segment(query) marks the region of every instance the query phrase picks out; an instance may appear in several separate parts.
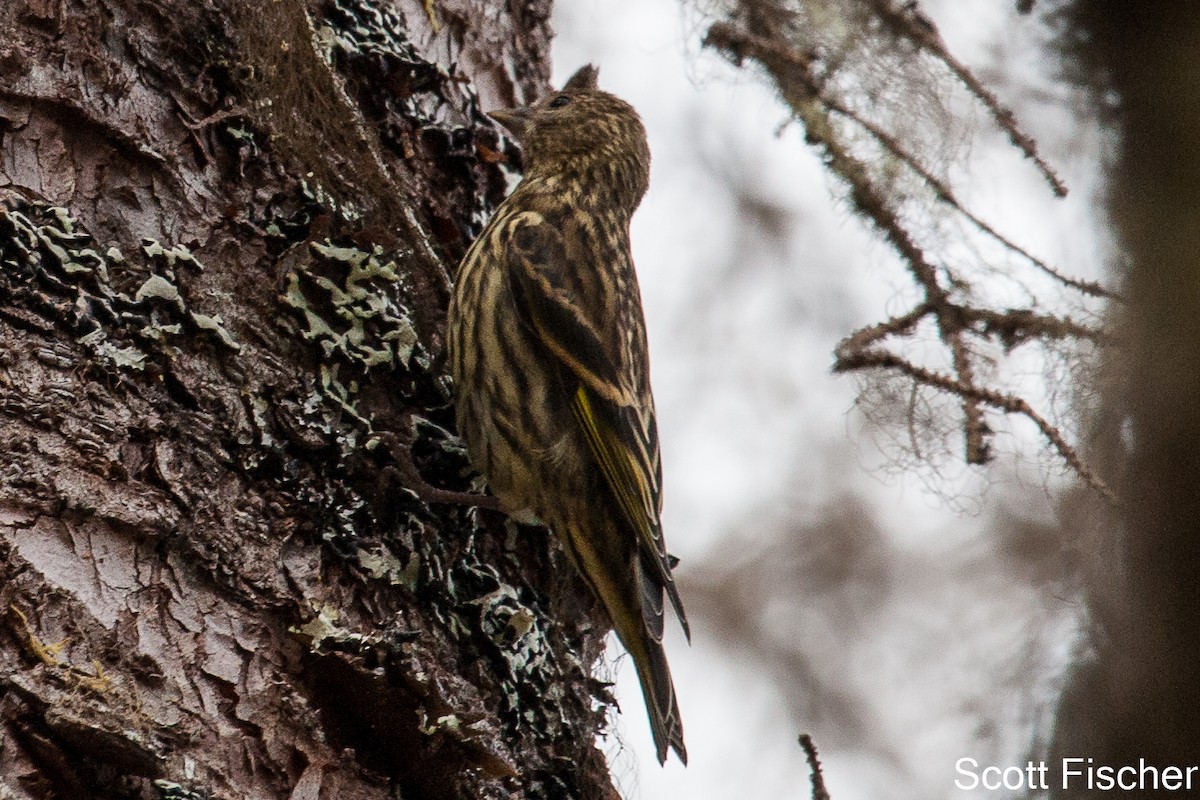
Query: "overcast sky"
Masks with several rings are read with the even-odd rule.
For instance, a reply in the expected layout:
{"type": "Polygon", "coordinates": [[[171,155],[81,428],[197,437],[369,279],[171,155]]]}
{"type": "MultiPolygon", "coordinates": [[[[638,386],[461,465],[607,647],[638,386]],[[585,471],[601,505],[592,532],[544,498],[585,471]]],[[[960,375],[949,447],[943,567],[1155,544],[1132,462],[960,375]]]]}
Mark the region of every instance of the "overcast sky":
{"type": "MultiPolygon", "coordinates": [[[[600,65],[600,86],[633,102],[647,124],[653,161],[650,192],[633,222],[633,239],[651,343],[653,379],[664,455],[666,540],[678,557],[685,605],[691,577],[732,554],[769,552],[781,529],[805,527],[844,495],[859,498],[886,549],[887,599],[830,593],[763,610],[773,635],[794,647],[810,674],[767,673],[752,659],[742,658],[699,618],[690,649],[678,634],[667,645],[680,696],[691,766],[657,766],[633,669],[626,658],[616,660],[622,713],[609,755],[626,798],[796,799],[808,796],[808,773],[795,738],[803,730],[816,736],[834,800],[969,797],[954,788],[954,760],[967,755],[999,766],[1022,763],[1078,638],[1079,604],[1044,583],[1006,569],[988,525],[997,508],[1035,524],[1054,524],[1043,462],[1016,469],[1007,461],[985,474],[949,462],[941,478],[892,471],[853,411],[857,383],[829,372],[835,343],[855,328],[894,313],[906,279],[889,252],[839,203],[818,158],[767,87],[698,47],[702,26],[674,0],[557,0],[554,75],[558,84],[584,62],[600,65]],[[862,714],[860,736],[843,720],[806,715],[788,681],[837,682],[862,714]]],[[[1012,2],[960,0],[927,7],[953,52],[989,80],[1072,186],[1069,200],[1057,201],[981,117],[963,190],[987,220],[1072,275],[1097,275],[1106,240],[1091,216],[1102,137],[1081,126],[1037,41],[1046,34],[1037,18],[1016,16],[1012,2]]]]}

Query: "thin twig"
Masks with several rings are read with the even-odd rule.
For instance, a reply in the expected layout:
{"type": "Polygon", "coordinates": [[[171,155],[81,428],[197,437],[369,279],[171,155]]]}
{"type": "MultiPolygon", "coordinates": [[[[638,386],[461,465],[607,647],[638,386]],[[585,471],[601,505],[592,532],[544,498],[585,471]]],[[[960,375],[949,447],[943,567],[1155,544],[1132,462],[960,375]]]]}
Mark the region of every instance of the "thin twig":
{"type": "Polygon", "coordinates": [[[809,734],[800,734],[799,743],[805,753],[810,768],[812,789],[811,800],[832,800],[824,784],[823,772],[815,744],[809,734]]]}
{"type": "Polygon", "coordinates": [[[1092,470],[1072,445],[1068,443],[1056,426],[1052,425],[1024,399],[960,381],[951,376],[922,367],[887,351],[873,349],[860,351],[848,359],[839,359],[834,366],[834,372],[844,372],[875,368],[891,369],[903,373],[918,382],[961,397],[970,395],[982,403],[1007,413],[1023,416],[1032,422],[1068,465],[1089,485],[1115,506],[1120,504],[1117,496],[1104,480],[1092,470]]]}
{"type": "Polygon", "coordinates": [[[1023,257],[1039,270],[1065,285],[1091,296],[1121,300],[1120,296],[1098,282],[1069,277],[1063,274],[998,231],[963,205],[947,184],[932,173],[892,135],[827,93],[821,92],[821,99],[831,110],[845,117],[861,127],[895,157],[911,169],[932,188],[938,199],[946,203],[961,214],[979,230],[1013,252],[1023,257]]]}
{"type": "MultiPolygon", "coordinates": [[[[986,440],[988,429],[977,399],[969,395],[962,395],[964,423],[965,462],[972,465],[983,465],[991,460],[990,448],[986,440]]],[[[962,384],[975,386],[974,373],[971,363],[969,350],[960,331],[953,331],[945,335],[951,350],[954,368],[962,384]]]]}
{"type": "Polygon", "coordinates": [[[1056,196],[1065,197],[1069,191],[1062,180],[1038,153],[1036,141],[1021,130],[1012,111],[1005,106],[959,61],[950,53],[933,23],[919,9],[918,3],[913,0],[901,6],[894,5],[892,0],[870,0],[879,18],[890,25],[893,31],[904,36],[943,63],[988,110],[996,124],[1008,134],[1010,141],[1034,163],[1056,196]]]}
{"type": "Polygon", "coordinates": [[[909,332],[921,319],[933,310],[928,303],[921,303],[905,314],[894,317],[877,324],[860,328],[842,340],[835,348],[835,356],[840,359],[845,354],[851,354],[867,347],[888,335],[900,335],[909,332]]]}
{"type": "Polygon", "coordinates": [[[1111,342],[1112,338],[1105,332],[1076,322],[1068,316],[1063,317],[1035,312],[1031,309],[1009,309],[998,311],[982,308],[971,308],[961,307],[963,317],[974,323],[979,323],[983,328],[974,331],[981,335],[998,337],[1006,350],[1011,350],[1030,340],[1060,340],[1071,339],[1101,343],[1111,342]]]}

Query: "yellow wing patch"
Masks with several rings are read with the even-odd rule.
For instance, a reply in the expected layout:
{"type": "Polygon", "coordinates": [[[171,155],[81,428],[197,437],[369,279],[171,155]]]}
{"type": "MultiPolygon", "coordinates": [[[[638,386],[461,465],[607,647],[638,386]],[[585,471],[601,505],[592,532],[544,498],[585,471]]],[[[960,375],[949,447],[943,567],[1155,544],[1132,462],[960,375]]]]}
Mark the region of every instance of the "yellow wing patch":
{"type": "Polygon", "coordinates": [[[657,554],[661,551],[660,537],[656,533],[657,502],[645,466],[641,465],[612,428],[598,416],[586,385],[580,384],[573,399],[573,409],[605,477],[627,519],[637,531],[648,551],[657,554]]]}

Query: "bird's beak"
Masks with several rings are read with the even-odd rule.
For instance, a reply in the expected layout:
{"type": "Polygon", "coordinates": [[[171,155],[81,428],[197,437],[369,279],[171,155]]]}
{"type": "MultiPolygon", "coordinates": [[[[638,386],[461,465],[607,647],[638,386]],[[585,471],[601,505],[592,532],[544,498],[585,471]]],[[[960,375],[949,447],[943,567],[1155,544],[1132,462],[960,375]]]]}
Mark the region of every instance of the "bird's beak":
{"type": "Polygon", "coordinates": [[[503,109],[487,112],[487,115],[505,127],[520,141],[526,130],[531,116],[531,109],[527,107],[516,107],[518,108],[503,109]]]}

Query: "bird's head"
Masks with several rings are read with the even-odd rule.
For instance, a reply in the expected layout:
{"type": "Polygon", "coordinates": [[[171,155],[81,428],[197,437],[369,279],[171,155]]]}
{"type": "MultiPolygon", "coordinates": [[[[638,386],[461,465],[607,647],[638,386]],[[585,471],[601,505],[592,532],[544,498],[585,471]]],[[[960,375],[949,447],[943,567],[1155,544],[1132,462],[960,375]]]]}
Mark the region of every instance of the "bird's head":
{"type": "Polygon", "coordinates": [[[633,184],[639,199],[648,182],[649,154],[644,128],[635,110],[623,100],[597,88],[598,68],[588,65],[578,70],[560,90],[546,95],[530,106],[493,111],[488,114],[510,131],[522,147],[527,177],[569,172],[598,173],[610,172],[619,180],[633,184]]]}

